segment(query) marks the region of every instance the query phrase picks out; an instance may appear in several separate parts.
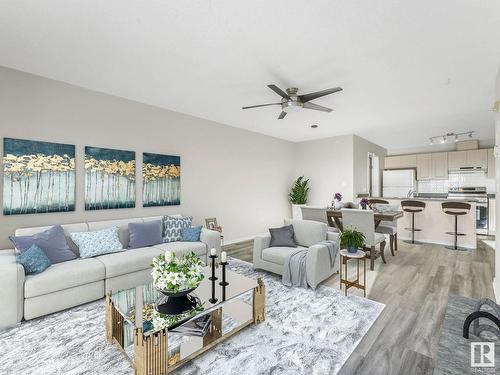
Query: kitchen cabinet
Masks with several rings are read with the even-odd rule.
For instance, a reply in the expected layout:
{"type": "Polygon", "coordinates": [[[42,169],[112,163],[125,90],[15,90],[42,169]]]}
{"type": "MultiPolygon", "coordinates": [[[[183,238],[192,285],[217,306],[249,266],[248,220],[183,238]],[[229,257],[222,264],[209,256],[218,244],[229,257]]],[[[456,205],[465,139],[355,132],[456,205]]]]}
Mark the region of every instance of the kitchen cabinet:
{"type": "Polygon", "coordinates": [[[495,207],[496,203],[495,202],[495,198],[489,198],[488,203],[488,234],[491,235],[495,235],[496,231],[495,216],[495,207]]]}
{"type": "Polygon", "coordinates": [[[416,163],[417,161],[417,180],[428,180],[432,178],[432,154],[419,154],[418,153],[416,163]]]}
{"type": "Polygon", "coordinates": [[[494,149],[488,149],[487,152],[488,157],[487,160],[487,167],[488,169],[487,174],[487,178],[495,179],[496,177],[496,172],[495,170],[496,166],[496,162],[494,154],[494,149]]]}
{"type": "Polygon", "coordinates": [[[487,167],[487,162],[488,158],[486,149],[480,149],[478,150],[470,150],[466,151],[467,155],[467,166],[470,167],[478,168],[478,167],[486,169],[487,167]]]}
{"type": "Polygon", "coordinates": [[[399,167],[400,163],[400,156],[386,156],[385,159],[384,169],[396,169],[401,167],[399,167]]]}
{"type": "Polygon", "coordinates": [[[417,156],[415,155],[400,155],[396,156],[389,156],[385,157],[385,169],[392,169],[411,168],[415,168],[417,165],[417,156]]]}
{"type": "Polygon", "coordinates": [[[452,152],[448,152],[448,167],[451,171],[453,169],[457,170],[467,165],[467,151],[456,151],[452,152]]]}
{"type": "Polygon", "coordinates": [[[448,179],[448,152],[443,152],[439,153],[431,153],[431,179],[448,179]]]}

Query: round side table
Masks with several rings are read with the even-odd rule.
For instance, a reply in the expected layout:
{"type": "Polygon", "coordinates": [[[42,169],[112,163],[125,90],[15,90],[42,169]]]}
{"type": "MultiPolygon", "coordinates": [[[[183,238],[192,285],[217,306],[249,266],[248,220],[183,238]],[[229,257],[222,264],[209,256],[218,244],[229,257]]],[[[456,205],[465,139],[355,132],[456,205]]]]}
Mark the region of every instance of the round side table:
{"type": "Polygon", "coordinates": [[[345,249],[340,250],[341,261],[340,270],[340,289],[342,289],[342,285],[345,285],[345,294],[347,297],[347,290],[351,287],[355,287],[363,290],[363,296],[366,297],[366,255],[364,251],[359,250],[355,253],[350,253],[345,249]],[[357,276],[356,280],[350,281],[348,279],[347,265],[349,260],[356,259],[357,261],[357,276]],[[360,261],[363,260],[363,284],[360,284],[360,261]],[[344,274],[342,271],[342,265],[344,268],[344,274]]]}

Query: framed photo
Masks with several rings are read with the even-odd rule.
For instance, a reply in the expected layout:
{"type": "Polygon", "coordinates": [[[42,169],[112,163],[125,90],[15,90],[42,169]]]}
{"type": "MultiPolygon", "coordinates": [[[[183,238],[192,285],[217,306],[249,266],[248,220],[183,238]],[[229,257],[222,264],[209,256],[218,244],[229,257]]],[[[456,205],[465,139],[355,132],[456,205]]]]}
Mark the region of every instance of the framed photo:
{"type": "Polygon", "coordinates": [[[217,230],[218,227],[217,220],[216,218],[206,218],[205,220],[206,224],[206,228],[212,230],[217,230]]]}

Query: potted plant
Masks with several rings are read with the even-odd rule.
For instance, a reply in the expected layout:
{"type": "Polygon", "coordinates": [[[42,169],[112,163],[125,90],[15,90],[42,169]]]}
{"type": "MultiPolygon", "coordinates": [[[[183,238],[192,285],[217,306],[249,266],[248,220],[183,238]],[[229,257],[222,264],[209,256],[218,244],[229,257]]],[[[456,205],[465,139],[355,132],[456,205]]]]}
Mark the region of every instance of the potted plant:
{"type": "Polygon", "coordinates": [[[337,192],[334,196],[333,205],[335,209],[339,209],[342,208],[342,204],[341,202],[343,197],[341,193],[337,192]]]}
{"type": "Polygon", "coordinates": [[[367,198],[362,198],[360,201],[360,205],[362,208],[362,209],[366,210],[366,209],[369,204],[369,202],[367,198]]]}
{"type": "Polygon", "coordinates": [[[353,228],[347,228],[342,231],[340,235],[340,239],[341,247],[347,248],[348,252],[352,253],[356,253],[359,248],[363,248],[365,241],[365,237],[363,233],[358,231],[353,228]]]}
{"type": "Polygon", "coordinates": [[[304,179],[304,176],[299,176],[295,181],[293,185],[289,194],[289,200],[292,205],[292,217],[295,219],[302,219],[301,207],[307,203],[309,189],[308,185],[309,179],[304,179]]]}

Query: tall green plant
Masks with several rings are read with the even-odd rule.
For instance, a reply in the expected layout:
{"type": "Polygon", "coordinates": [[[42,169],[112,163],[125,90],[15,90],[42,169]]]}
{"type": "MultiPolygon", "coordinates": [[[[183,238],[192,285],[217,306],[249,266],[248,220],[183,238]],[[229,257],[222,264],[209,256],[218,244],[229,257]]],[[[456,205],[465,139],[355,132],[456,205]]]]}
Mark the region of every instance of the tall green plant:
{"type": "Polygon", "coordinates": [[[309,179],[304,179],[304,176],[299,176],[296,180],[293,185],[289,194],[289,199],[292,204],[306,204],[308,196],[309,189],[308,185],[309,179]]]}

